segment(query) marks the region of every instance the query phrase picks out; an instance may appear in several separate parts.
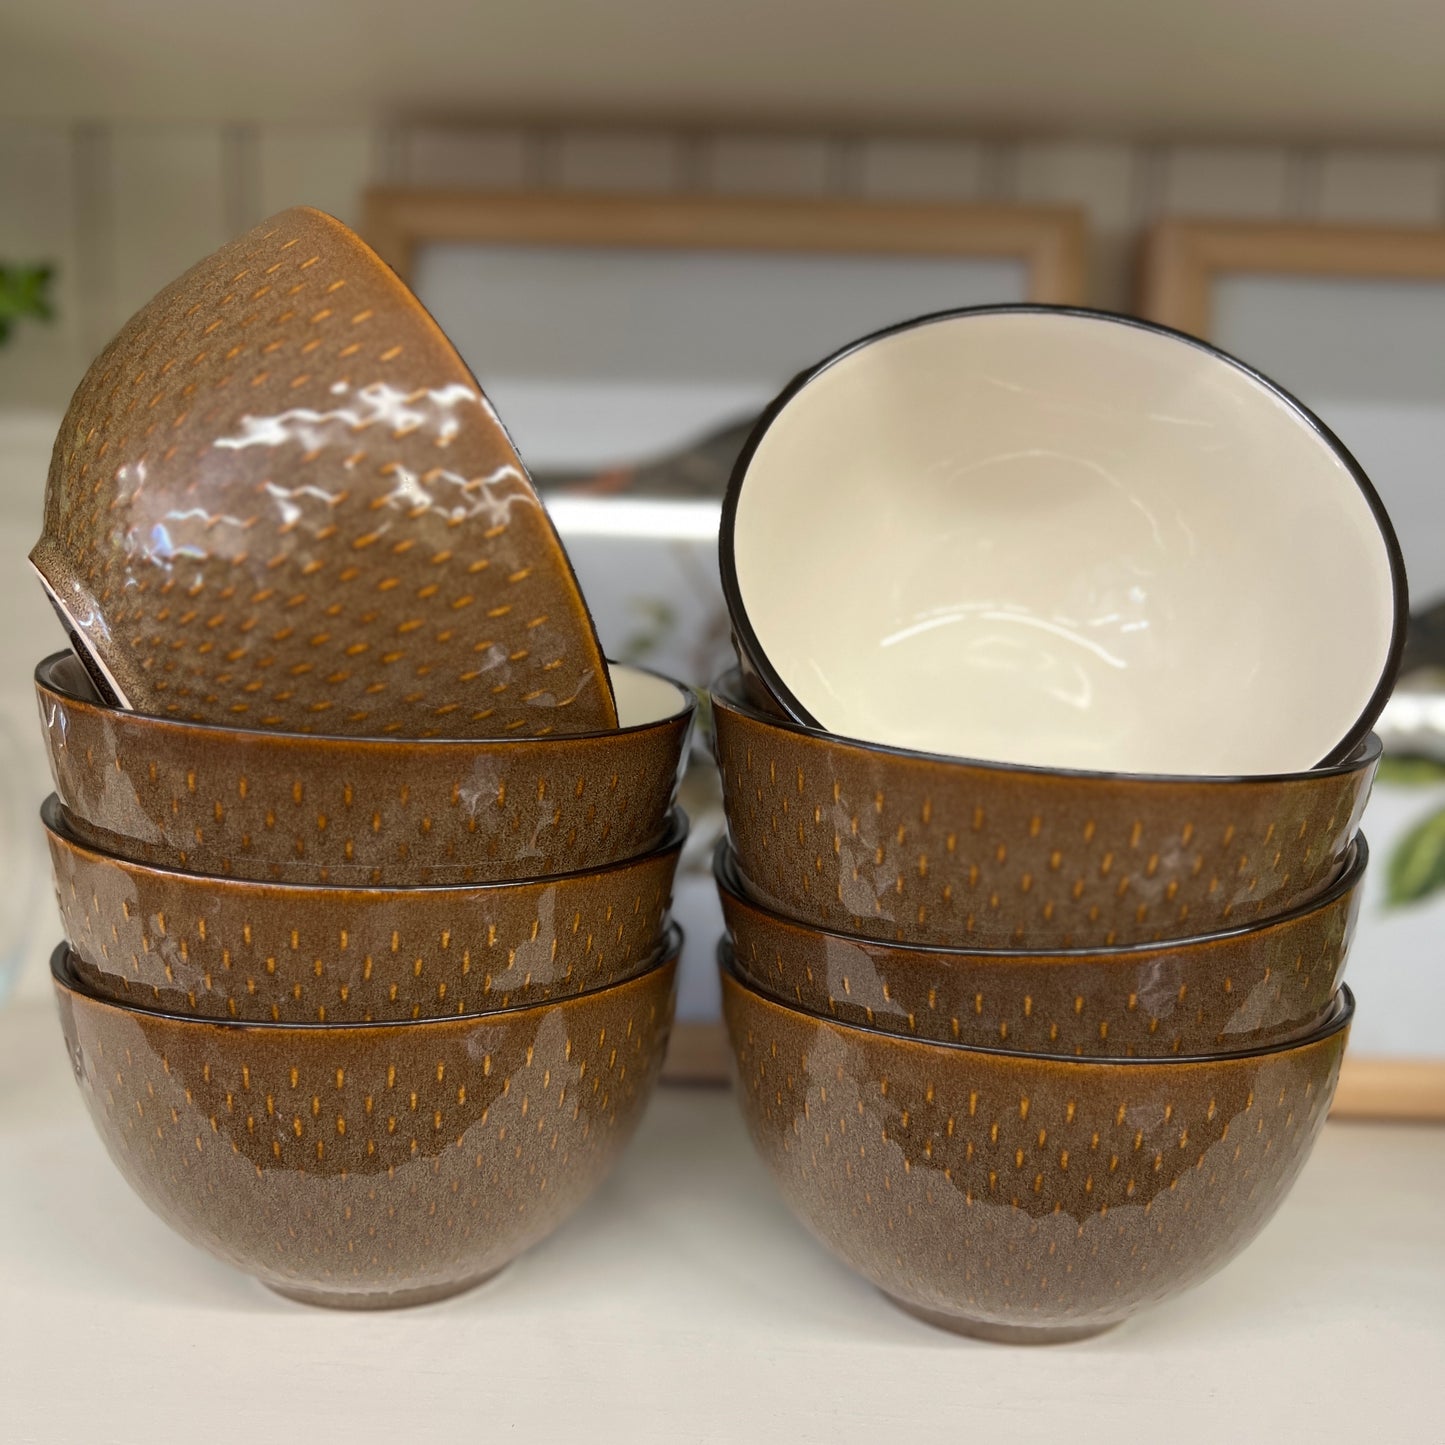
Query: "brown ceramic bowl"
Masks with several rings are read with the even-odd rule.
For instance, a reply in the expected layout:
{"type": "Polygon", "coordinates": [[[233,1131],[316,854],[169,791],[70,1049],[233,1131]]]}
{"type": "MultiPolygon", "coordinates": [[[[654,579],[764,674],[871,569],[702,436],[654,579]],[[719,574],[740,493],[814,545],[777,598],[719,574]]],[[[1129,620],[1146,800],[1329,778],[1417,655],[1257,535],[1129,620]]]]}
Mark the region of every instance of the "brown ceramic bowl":
{"type": "Polygon", "coordinates": [[[1374,735],[1350,762],[1301,774],[1227,779],[1068,772],[964,761],[851,742],[765,715],[743,702],[735,674],[714,688],[712,713],[729,827],[749,893],[780,913],[816,926],[891,941],[954,947],[1060,949],[1154,942],[1229,929],[1287,912],[1320,894],[1340,875],[1381,754],[1374,735]]]}
{"type": "Polygon", "coordinates": [[[315,209],[286,210],[197,264],[138,312],[94,362],[72,398],[51,459],[42,536],[31,556],[74,641],[108,697],[142,711],[214,723],[353,736],[484,737],[594,732],[617,724],[600,645],[564,551],[505,430],[455,350],[396,274],[343,225],[315,209]]]}
{"type": "Polygon", "coordinates": [[[40,663],[35,682],[52,775],[71,830],[86,842],[118,856],[192,872],[279,881],[385,885],[501,881],[596,868],[649,851],[663,839],[695,706],[688,689],[638,668],[613,666],[624,726],[618,731],[579,736],[482,740],[351,739],[214,727],[117,709],[97,701],[76,658],[63,652],[40,663]]]}
{"type": "Polygon", "coordinates": [[[741,1105],[753,1140],[795,1214],[824,1245],[908,1310],[945,1327],[986,1337],[1039,1342],[1093,1334],[1206,1278],[1242,1250],[1279,1207],[1309,1154],[1333,1095],[1354,1006],[1347,989],[1316,1032],[1270,1051],[1183,1060],[1076,1060],[927,1043],[842,1024],[768,1000],[724,969],[724,1010],[738,1068],[741,1105]]]}
{"type": "Polygon", "coordinates": [[[53,795],[43,807],[59,904],[78,981],[92,995],[195,1017],[290,1023],[388,1022],[478,1013],[539,1003],[619,982],[642,969],[659,944],[688,821],[678,812],[662,845],[638,858],[584,872],[522,882],[391,889],[272,883],[204,876],[138,864],[93,849],[70,835],[53,795]]]}
{"type": "Polygon", "coordinates": [[[639,1121],[659,1071],[672,1017],[679,936],[674,934],[664,962],[630,981],[537,1007],[467,1018],[384,1025],[264,1025],[200,1021],[96,999],[78,985],[63,945],[51,960],[61,1019],[74,1070],[94,1123],[117,1166],[142,1199],[183,1236],[284,1294],[311,1303],[360,1308],[406,1305],[444,1297],[477,1284],[556,1229],[600,1185],[639,1121]]]}
{"type": "Polygon", "coordinates": [[[1277,918],[1225,932],[1166,943],[1052,952],[1025,949],[967,950],[890,944],[798,924],[748,899],[731,850],[723,843],[715,855],[715,872],[741,978],[779,1000],[839,1021],[929,1040],[1034,1053],[1112,1058],[1158,1058],[1256,1050],[1308,1033],[1325,1012],[1340,983],[1357,917],[1368,855],[1362,833],[1356,837],[1345,873],[1320,898],[1277,918]]]}

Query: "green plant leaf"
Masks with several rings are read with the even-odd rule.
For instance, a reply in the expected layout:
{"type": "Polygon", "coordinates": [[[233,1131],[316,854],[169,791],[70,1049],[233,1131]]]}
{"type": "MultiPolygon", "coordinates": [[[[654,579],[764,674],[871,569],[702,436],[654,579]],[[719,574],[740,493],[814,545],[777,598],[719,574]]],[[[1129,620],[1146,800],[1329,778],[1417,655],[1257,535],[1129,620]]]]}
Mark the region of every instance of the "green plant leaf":
{"type": "Polygon", "coordinates": [[[634,599],[632,609],[643,617],[643,625],[625,640],[619,652],[618,660],[633,663],[645,663],[652,653],[668,639],[676,625],[676,614],[671,605],[659,599],[634,599]]]}
{"type": "Polygon", "coordinates": [[[1387,872],[1387,906],[1394,907],[1417,902],[1445,889],[1445,809],[1430,815],[1413,827],[1395,847],[1390,855],[1387,872]]]}
{"type": "Polygon", "coordinates": [[[53,268],[47,265],[9,266],[0,265],[0,345],[7,340],[17,320],[28,318],[48,321],[54,315],[48,289],[53,276],[53,268]]]}
{"type": "Polygon", "coordinates": [[[1377,774],[1377,781],[1387,784],[1405,786],[1423,786],[1445,783],[1445,763],[1423,757],[1398,757],[1386,755],[1381,760],[1377,774]]]}

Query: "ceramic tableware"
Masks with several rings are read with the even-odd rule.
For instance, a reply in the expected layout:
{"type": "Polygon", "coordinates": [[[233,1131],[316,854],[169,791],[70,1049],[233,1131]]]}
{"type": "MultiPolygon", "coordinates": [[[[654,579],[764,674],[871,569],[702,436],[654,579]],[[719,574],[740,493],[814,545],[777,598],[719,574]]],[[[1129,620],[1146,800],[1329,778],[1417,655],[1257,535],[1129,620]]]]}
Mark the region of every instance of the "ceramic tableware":
{"type": "Polygon", "coordinates": [[[585,735],[473,740],[369,739],[293,734],[191,723],[111,707],[97,700],[75,658],[62,652],[44,660],[36,670],[36,689],[52,776],[71,831],[91,846],[135,861],[200,873],[279,881],[397,886],[532,878],[595,868],[648,852],[663,838],[695,707],[693,693],[645,669],[612,665],[622,722],[621,729],[585,735]]]}
{"type": "Polygon", "coordinates": [[[889,944],[798,924],[750,900],[729,849],[723,844],[715,856],[715,872],[739,977],[781,1001],[830,1018],[927,1040],[1057,1055],[1160,1058],[1255,1050],[1298,1036],[1317,1023],[1340,984],[1359,909],[1368,849],[1358,834],[1344,874],[1320,898],[1283,915],[1238,929],[1168,943],[1053,952],[1035,948],[976,950],[889,944]]]}
{"type": "Polygon", "coordinates": [[[443,1298],[479,1283],[558,1228],[601,1184],[642,1115],[660,1067],[672,1015],[677,936],[661,963],[632,980],[548,1004],[467,1018],[383,1025],[265,1025],[203,1021],[98,999],[79,986],[63,945],[51,960],[61,1020],[77,1081],[98,1132],[119,1169],[142,1199],[184,1237],[282,1293],[308,1303],[354,1308],[390,1307],[443,1298]]]}
{"type": "Polygon", "coordinates": [[[141,711],[198,721],[334,735],[468,738],[590,733],[616,724],[601,648],[564,552],[507,433],[455,350],[395,273],[345,226],[314,209],[285,210],[198,263],[139,311],[93,363],[73,397],[57,438],[48,482],[43,533],[31,556],[73,639],[108,697],[141,711]]]}
{"type": "Polygon", "coordinates": [[[1239,1253],[1274,1214],[1306,1161],[1329,1109],[1353,1011],[1348,991],[1309,1037],[1267,1051],[1185,1060],[1081,1060],[963,1048],[844,1025],[767,999],[724,969],[724,1010],[737,1065],[740,1101],[751,1137],[795,1215],[834,1254],[913,1313],[946,1328],[996,1339],[1040,1343],[1091,1335],[1206,1278],[1239,1253]]]}
{"type": "Polygon", "coordinates": [[[1271,775],[1344,761],[1365,738],[1388,695],[1399,661],[1407,609],[1401,550],[1377,496],[1353,458],[1319,420],[1268,380],[1200,341],[1130,317],[1044,306],[1003,306],[925,316],[862,339],[797,378],[762,417],[739,458],[726,496],[721,533],[721,570],[739,652],[759,685],[795,720],[850,738],[939,754],[1056,768],[1201,775],[1271,775]]]}
{"type": "Polygon", "coordinates": [[[1373,735],[1345,763],[1295,774],[1222,779],[1071,772],[972,762],[841,740],[763,713],[741,701],[736,676],[714,687],[712,714],[730,831],[749,893],[779,912],[817,927],[899,942],[970,948],[1085,948],[1160,941],[1237,927],[1275,916],[1317,896],[1338,877],[1367,799],[1381,751],[1373,735]]]}
{"type": "Polygon", "coordinates": [[[618,982],[641,969],[658,946],[688,822],[678,812],[663,843],[646,855],[591,870],[520,882],[382,889],[272,883],[190,874],[131,862],[90,848],[69,833],[53,795],[43,807],[59,904],[77,980],[94,995],[196,1017],[294,1023],[382,1022],[484,1012],[545,1001],[618,982]]]}

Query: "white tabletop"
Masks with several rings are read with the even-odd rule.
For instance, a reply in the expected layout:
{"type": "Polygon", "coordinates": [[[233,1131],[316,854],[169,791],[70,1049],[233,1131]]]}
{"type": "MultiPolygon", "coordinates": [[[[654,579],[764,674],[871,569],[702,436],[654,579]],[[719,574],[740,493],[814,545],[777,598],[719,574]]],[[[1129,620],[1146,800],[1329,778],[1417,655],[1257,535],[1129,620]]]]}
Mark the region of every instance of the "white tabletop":
{"type": "Polygon", "coordinates": [[[1438,1377],[1445,1360],[1445,1128],[1332,1123],[1289,1202],[1245,1256],[1199,1289],[1092,1341],[1034,1349],[976,1344],[914,1322],[829,1258],[788,1216],[751,1149],[725,1090],[663,1089],[624,1161],[599,1196],[559,1234],[477,1292],[412,1311],[348,1314],[293,1306],[179,1240],[129,1193],[89,1128],[49,1003],[27,999],[0,1013],[0,1439],[8,1445],[164,1445],[170,1442],[347,1441],[704,1442],[907,1442],[930,1435],[978,1440],[1171,1441],[1441,1442],[1445,1436],[1438,1377]]]}

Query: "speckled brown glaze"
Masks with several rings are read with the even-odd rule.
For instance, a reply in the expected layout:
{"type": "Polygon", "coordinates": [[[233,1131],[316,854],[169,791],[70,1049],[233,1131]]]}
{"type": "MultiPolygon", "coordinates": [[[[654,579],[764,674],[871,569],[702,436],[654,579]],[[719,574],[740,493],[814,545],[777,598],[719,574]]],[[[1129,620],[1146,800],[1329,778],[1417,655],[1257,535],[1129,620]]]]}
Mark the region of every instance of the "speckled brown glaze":
{"type": "Polygon", "coordinates": [[[97,852],[67,835],[53,796],[43,808],[60,909],[80,985],[97,996],[197,1017],[292,1023],[388,1022],[459,1015],[532,1004],[619,982],[642,969],[659,945],[687,820],[679,813],[663,846],[637,859],[582,873],[526,882],[395,889],[350,889],[217,878],[149,867],[97,852]]]}
{"type": "Polygon", "coordinates": [[[692,693],[656,678],[666,700],[656,720],[590,736],[492,740],[371,740],[280,734],[159,719],[97,703],[75,658],[60,653],[42,662],[35,673],[41,720],[55,787],[77,836],[107,852],[172,869],[277,881],[399,885],[493,881],[574,872],[631,858],[656,846],[664,835],[694,710],[692,693]]]}
{"type": "Polygon", "coordinates": [[[741,1103],[752,1138],[795,1214],[834,1254],[912,1311],[961,1332],[1021,1340],[1066,1339],[1100,1330],[1207,1277],[1244,1248],[1283,1201],[1312,1148],[1333,1096],[1353,1006],[1346,990],[1332,1019],[1308,1039],[1276,1051],[1190,1061],[1085,1061],[966,1049],[849,1027],[766,1000],[724,972],[724,1010],[738,1066],[741,1103]]]}
{"type": "Polygon", "coordinates": [[[444,1296],[476,1284],[553,1231],[597,1188],[636,1126],[659,1071],[672,1015],[676,946],[664,963],[631,981],[541,1007],[462,1019],[377,1026],[286,1026],[213,1023],[148,1012],[87,997],[67,974],[64,947],[53,958],[60,1015],[73,1068],[93,1120],[116,1165],[143,1200],[186,1238],[282,1292],[309,1302],[350,1307],[398,1306],[444,1296]]]}
{"type": "Polygon", "coordinates": [[[735,676],[714,689],[713,717],[729,827],[750,893],[780,912],[810,924],[886,940],[960,947],[1101,947],[1178,938],[1234,927],[1284,912],[1316,896],[1337,877],[1367,800],[1380,753],[1377,737],[1349,764],[1276,778],[1217,779],[1055,772],[942,758],[850,742],[759,714],[741,701],[735,676]]]}
{"type": "Polygon", "coordinates": [[[77,641],[129,707],[195,720],[362,736],[483,737],[593,732],[617,723],[600,647],[566,556],[511,441],[460,357],[398,277],[345,226],[318,211],[300,207],[280,213],[197,264],[139,311],[93,363],[73,397],[53,451],[42,537],[31,556],[77,641]]]}
{"type": "Polygon", "coordinates": [[[780,1001],[845,1022],[924,1039],[1022,1052],[1113,1058],[1162,1058],[1258,1049],[1310,1032],[1327,1011],[1342,977],[1359,907],[1368,850],[1359,834],[1346,873],[1320,899],[1278,919],[1234,931],[1162,944],[1054,953],[1019,950],[956,950],[892,944],[821,930],[782,917],[748,899],[726,843],[717,850],[715,871],[740,976],[780,1001]]]}

